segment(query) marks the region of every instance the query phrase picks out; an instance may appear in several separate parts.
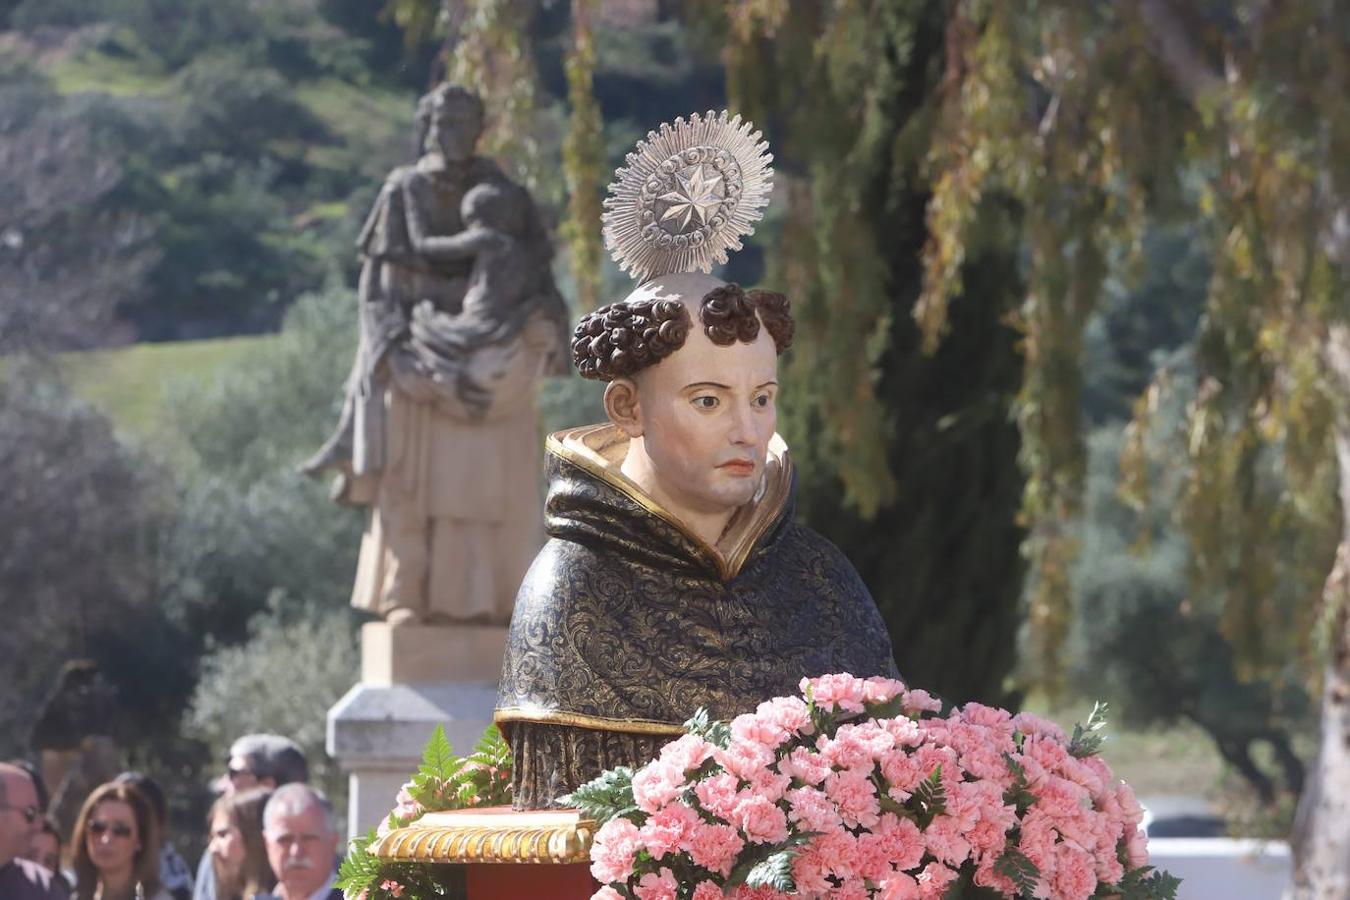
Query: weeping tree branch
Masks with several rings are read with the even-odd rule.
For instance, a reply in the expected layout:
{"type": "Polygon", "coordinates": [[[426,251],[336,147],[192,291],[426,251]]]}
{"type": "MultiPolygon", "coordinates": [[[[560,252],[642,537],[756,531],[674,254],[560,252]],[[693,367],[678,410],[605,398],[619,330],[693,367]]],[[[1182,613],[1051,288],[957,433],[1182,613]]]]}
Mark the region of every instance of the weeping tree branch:
{"type": "Polygon", "coordinates": [[[1176,81],[1178,89],[1194,104],[1204,94],[1216,91],[1223,83],[1222,74],[1206,60],[1197,42],[1178,13],[1167,0],[1135,0],[1134,6],[1142,21],[1149,25],[1150,42],[1157,56],[1176,81]]]}

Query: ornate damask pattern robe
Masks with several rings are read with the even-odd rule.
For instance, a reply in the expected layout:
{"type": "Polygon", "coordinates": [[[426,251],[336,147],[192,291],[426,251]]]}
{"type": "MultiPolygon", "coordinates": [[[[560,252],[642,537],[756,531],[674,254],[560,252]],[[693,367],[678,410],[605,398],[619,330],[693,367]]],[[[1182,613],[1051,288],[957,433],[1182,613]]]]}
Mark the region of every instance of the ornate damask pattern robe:
{"type": "Polygon", "coordinates": [[[618,471],[628,443],[614,426],[593,426],[553,435],[548,442],[549,491],[545,512],[548,541],[529,571],[517,596],[495,718],[513,747],[516,809],[542,808],[610,767],[640,765],[653,758],[700,706],[725,721],[774,696],[797,693],[801,677],[844,671],[860,676],[897,675],[888,636],[871,597],[851,564],[835,546],[793,520],[794,474],[783,443],[775,437],[759,496],[735,515],[715,547],[701,540],[618,471]]]}

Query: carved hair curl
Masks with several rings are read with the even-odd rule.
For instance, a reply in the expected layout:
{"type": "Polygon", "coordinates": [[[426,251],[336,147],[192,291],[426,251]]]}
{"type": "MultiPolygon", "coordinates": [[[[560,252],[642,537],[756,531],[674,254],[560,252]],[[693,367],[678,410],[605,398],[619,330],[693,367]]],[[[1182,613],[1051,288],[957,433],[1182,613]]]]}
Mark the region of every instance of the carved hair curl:
{"type": "MultiPolygon", "coordinates": [[[[605,381],[631,376],[661,361],[683,346],[692,323],[684,304],[676,300],[641,300],[617,302],[584,316],[576,327],[572,343],[573,361],[582,377],[605,381]]],[[[700,302],[699,318],[709,339],[721,347],[740,341],[750,343],[758,336],[761,321],[774,342],[777,354],[785,352],[791,344],[794,328],[786,295],[762,290],[745,291],[732,283],[711,290],[700,302]]]]}

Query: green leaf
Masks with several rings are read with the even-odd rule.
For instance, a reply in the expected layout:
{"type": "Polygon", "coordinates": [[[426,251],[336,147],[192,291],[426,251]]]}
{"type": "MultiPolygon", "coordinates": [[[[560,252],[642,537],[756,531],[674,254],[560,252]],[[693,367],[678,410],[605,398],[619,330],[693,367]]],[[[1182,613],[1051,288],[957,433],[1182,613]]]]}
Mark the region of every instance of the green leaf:
{"type": "Polygon", "coordinates": [[[935,817],[946,812],[946,803],[945,788],[942,781],[942,767],[940,764],[931,775],[918,785],[911,799],[918,803],[922,827],[926,827],[935,817]]]}
{"type": "Polygon", "coordinates": [[[1128,871],[1116,887],[1123,900],[1174,900],[1182,880],[1166,872],[1155,869],[1151,866],[1144,866],[1128,871]]]}
{"type": "Polygon", "coordinates": [[[602,774],[597,778],[581,786],[570,794],[557,798],[560,804],[578,809],[601,825],[613,818],[621,816],[632,817],[637,810],[632,788],[633,769],[626,766],[619,766],[602,774]]]}
{"type": "Polygon", "coordinates": [[[479,805],[504,805],[511,801],[511,771],[514,763],[511,750],[496,725],[490,725],[480,738],[467,760],[471,765],[466,766],[464,772],[467,781],[471,782],[474,789],[472,799],[476,799],[479,805]]]}
{"type": "Polygon", "coordinates": [[[994,872],[1011,879],[1020,895],[1029,895],[1035,890],[1040,874],[1039,869],[1030,858],[1017,849],[1007,849],[994,864],[994,872]]]}
{"type": "Polygon", "coordinates": [[[373,886],[379,880],[381,865],[380,860],[368,852],[368,848],[377,838],[377,832],[373,827],[366,836],[354,838],[351,842],[347,856],[342,860],[335,886],[345,891],[350,891],[355,894],[373,886]]]}
{"type": "Polygon", "coordinates": [[[1102,733],[1106,726],[1106,718],[1109,708],[1106,703],[1098,702],[1094,706],[1086,725],[1076,724],[1068,749],[1069,754],[1077,758],[1083,758],[1097,754],[1106,738],[1105,734],[1102,733]]]}
{"type": "Polygon", "coordinates": [[[422,806],[430,810],[446,809],[446,786],[451,784],[464,767],[464,760],[454,756],[452,748],[446,737],[443,727],[438,723],[423,751],[421,765],[412,779],[410,793],[422,806]]]}
{"type": "Polygon", "coordinates": [[[729,725],[711,718],[706,708],[700,707],[689,720],[685,722],[683,727],[691,734],[701,737],[718,748],[726,748],[729,744],[731,735],[729,725]]]}
{"type": "Polygon", "coordinates": [[[867,715],[874,718],[881,719],[897,718],[903,714],[903,697],[899,695],[883,703],[866,704],[867,715]]]}
{"type": "Polygon", "coordinates": [[[1027,810],[1035,802],[1036,797],[1030,792],[1024,767],[1009,753],[1005,751],[1003,755],[1010,770],[1014,775],[1013,781],[1003,798],[1004,802],[1015,807],[1019,815],[1027,810]]]}
{"type": "Polygon", "coordinates": [[[792,877],[792,862],[797,854],[796,849],[785,849],[772,854],[751,868],[745,879],[745,885],[750,888],[767,887],[786,893],[795,892],[795,883],[792,877]]]}

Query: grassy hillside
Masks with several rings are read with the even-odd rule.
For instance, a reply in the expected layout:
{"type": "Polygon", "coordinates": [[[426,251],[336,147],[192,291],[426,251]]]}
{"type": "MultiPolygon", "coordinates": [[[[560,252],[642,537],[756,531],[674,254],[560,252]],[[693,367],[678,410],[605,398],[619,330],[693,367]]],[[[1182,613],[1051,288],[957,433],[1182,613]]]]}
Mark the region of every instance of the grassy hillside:
{"type": "Polygon", "coordinates": [[[140,438],[162,437],[164,433],[162,415],[164,389],[167,384],[184,380],[210,380],[223,367],[245,353],[276,341],[275,334],[212,340],[135,345],[114,350],[64,354],[61,358],[62,366],[76,395],[102,410],[122,431],[140,438]]]}

